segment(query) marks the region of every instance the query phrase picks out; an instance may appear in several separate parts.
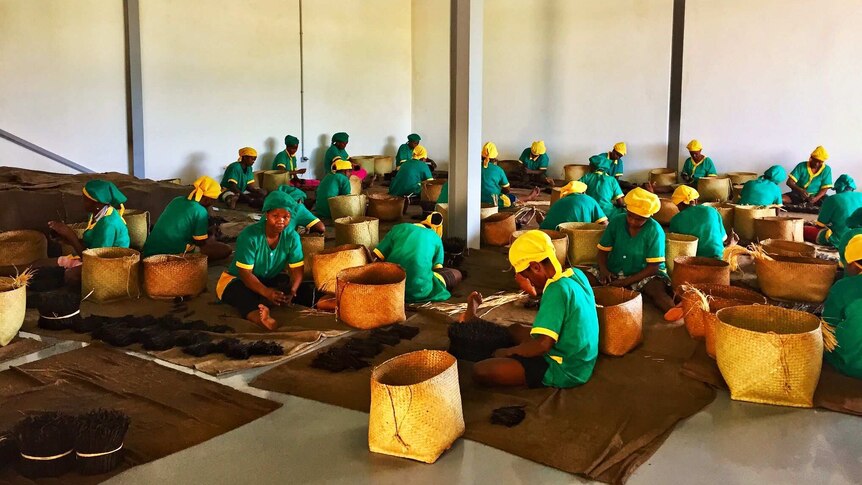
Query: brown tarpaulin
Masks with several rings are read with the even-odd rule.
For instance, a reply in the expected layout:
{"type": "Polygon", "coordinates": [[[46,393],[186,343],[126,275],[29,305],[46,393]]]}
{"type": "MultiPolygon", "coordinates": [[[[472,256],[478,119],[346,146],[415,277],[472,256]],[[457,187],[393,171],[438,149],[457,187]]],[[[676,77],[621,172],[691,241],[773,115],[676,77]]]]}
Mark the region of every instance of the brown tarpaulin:
{"type": "Polygon", "coordinates": [[[8,344],[6,346],[0,347],[0,363],[8,361],[49,347],[50,345],[34,339],[17,337],[8,344]]]}

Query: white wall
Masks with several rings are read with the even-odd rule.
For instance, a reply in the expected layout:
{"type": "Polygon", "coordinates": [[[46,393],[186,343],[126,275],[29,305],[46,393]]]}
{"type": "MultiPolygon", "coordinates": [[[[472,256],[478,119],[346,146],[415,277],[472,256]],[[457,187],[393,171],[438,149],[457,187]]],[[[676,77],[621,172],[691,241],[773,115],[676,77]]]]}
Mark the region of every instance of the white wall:
{"type": "MultiPolygon", "coordinates": [[[[96,171],[128,172],[128,150],[126,129],[125,56],[122,1],[88,0],[0,0],[0,128],[96,171]]],[[[64,166],[0,139],[0,165],[13,166],[60,172],[73,172],[64,166]]]]}
{"type": "Polygon", "coordinates": [[[859,137],[862,124],[862,90],[858,87],[862,74],[862,37],[858,26],[862,15],[862,2],[839,0],[762,0],[755,2],[740,0],[688,0],[686,7],[681,149],[690,138],[699,138],[704,145],[704,152],[713,158],[720,171],[761,171],[774,163],[782,164],[789,170],[797,163],[807,159],[812,149],[821,144],[829,151],[834,176],[850,171],[858,181],[862,178],[862,144],[859,137]]]}
{"type": "Polygon", "coordinates": [[[421,143],[428,149],[430,158],[434,160],[442,170],[448,167],[449,153],[450,67],[450,0],[412,0],[412,131],[420,134],[423,138],[421,143]]]}

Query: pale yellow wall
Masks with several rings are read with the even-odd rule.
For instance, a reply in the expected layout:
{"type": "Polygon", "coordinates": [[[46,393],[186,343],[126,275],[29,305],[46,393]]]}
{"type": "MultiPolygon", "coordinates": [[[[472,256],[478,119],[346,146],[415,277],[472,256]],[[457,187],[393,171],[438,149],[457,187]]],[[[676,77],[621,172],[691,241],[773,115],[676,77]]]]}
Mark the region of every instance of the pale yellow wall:
{"type": "Polygon", "coordinates": [[[428,149],[430,158],[436,161],[441,168],[448,167],[449,147],[450,74],[449,70],[450,40],[450,0],[412,0],[413,45],[412,50],[412,131],[419,133],[423,137],[422,144],[428,149]]]}

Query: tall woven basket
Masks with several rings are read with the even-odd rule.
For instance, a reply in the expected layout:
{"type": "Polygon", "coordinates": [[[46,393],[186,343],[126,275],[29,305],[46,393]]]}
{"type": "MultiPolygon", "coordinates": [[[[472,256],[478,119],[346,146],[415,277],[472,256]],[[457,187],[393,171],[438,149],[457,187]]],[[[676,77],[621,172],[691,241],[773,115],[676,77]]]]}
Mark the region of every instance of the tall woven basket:
{"type": "Polygon", "coordinates": [[[568,164],[563,167],[563,178],[567,181],[574,181],[579,180],[585,175],[589,172],[589,165],[581,164],[568,164]]]}
{"type": "Polygon", "coordinates": [[[344,245],[322,250],[314,255],[312,261],[312,273],[316,288],[321,291],[326,293],[335,294],[336,290],[336,280],[338,272],[344,269],[356,267],[364,265],[368,263],[368,253],[366,248],[361,245],[344,245]]]}
{"type": "Polygon", "coordinates": [[[683,256],[696,256],[698,247],[698,238],[690,235],[675,233],[667,233],[666,240],[666,263],[668,272],[672,275],[674,267],[674,262],[675,258],[683,256]]]}
{"type": "Polygon", "coordinates": [[[406,272],[395,263],[376,262],[359,267],[344,269],[337,274],[337,286],[336,295],[338,319],[351,327],[362,329],[371,329],[400,322],[406,320],[405,301],[406,272]]]}
{"type": "Polygon", "coordinates": [[[666,226],[670,224],[672,218],[679,213],[679,209],[677,205],[673,203],[671,199],[659,198],[661,205],[659,211],[652,217],[662,225],[666,226]]]}
{"type": "Polygon", "coordinates": [[[144,276],[143,282],[145,292],[151,299],[170,299],[182,296],[194,297],[206,290],[208,274],[207,256],[199,253],[191,253],[183,255],[156,255],[145,258],[142,262],[144,276]]]}
{"type": "Polygon", "coordinates": [[[97,248],[85,250],[82,257],[83,264],[82,271],[82,296],[86,297],[92,290],[92,294],[89,299],[99,303],[140,297],[139,280],[140,253],[136,250],[124,248],[97,248]]]}
{"type": "Polygon", "coordinates": [[[622,288],[608,286],[594,288],[597,311],[599,322],[599,351],[607,355],[621,356],[627,353],[641,343],[643,336],[643,307],[641,293],[622,288]]]}
{"type": "Polygon", "coordinates": [[[370,451],[433,464],[465,431],[456,359],[445,351],[421,350],[393,358],[376,367],[371,373],[371,397],[368,438],[370,451]]]}
{"type": "Polygon", "coordinates": [[[439,180],[431,180],[423,182],[422,181],[420,197],[421,201],[434,202],[435,204],[442,192],[443,185],[448,181],[444,179],[439,180]]]}
{"type": "Polygon", "coordinates": [[[514,213],[508,212],[504,212],[492,215],[482,220],[481,229],[481,237],[482,243],[491,246],[504,246],[510,242],[512,234],[516,231],[516,218],[514,213]]]}
{"type": "Polygon", "coordinates": [[[804,225],[804,219],[793,217],[759,217],[754,220],[755,237],[759,240],[771,239],[800,242],[804,241],[803,233],[804,225]]]}
{"type": "Polygon", "coordinates": [[[717,314],[718,322],[716,330],[716,359],[721,373],[728,385],[732,399],[750,402],[808,408],[813,407],[813,396],[819,380],[822,365],[823,341],[819,318],[811,314],[773,306],[753,305],[720,309],[717,314]]]}
{"type": "Polygon", "coordinates": [[[562,232],[568,235],[569,242],[568,253],[568,261],[572,266],[590,264],[596,264],[598,251],[597,246],[606,228],[604,224],[573,222],[569,222],[560,224],[557,229],[562,232]]]}
{"type": "Polygon", "coordinates": [[[730,172],[726,174],[730,179],[733,185],[743,185],[749,181],[756,180],[759,175],[753,172],[730,172]]]}
{"type": "Polygon", "coordinates": [[[27,230],[17,230],[15,231],[8,231],[0,233],[0,266],[24,266],[40,259],[47,258],[47,239],[45,235],[39,231],[27,230]]]}
{"type": "Polygon", "coordinates": [[[263,172],[262,177],[262,183],[261,187],[268,192],[276,191],[281,185],[290,184],[291,177],[291,173],[287,171],[277,170],[268,170],[263,172]]]}
{"type": "Polygon", "coordinates": [[[394,168],[394,157],[390,156],[384,156],[375,156],[374,163],[374,173],[378,175],[384,175],[393,172],[394,168]]]}
{"type": "Polygon", "coordinates": [[[671,186],[677,184],[678,180],[677,171],[672,169],[664,168],[650,169],[649,176],[649,181],[658,186],[671,186]]]}
{"type": "Polygon", "coordinates": [[[351,156],[352,163],[359,164],[362,169],[366,170],[369,175],[373,175],[375,172],[375,156],[351,156]]]}
{"type": "Polygon", "coordinates": [[[671,276],[672,285],[674,289],[678,289],[682,284],[709,284],[730,285],[730,264],[724,261],[710,258],[685,256],[679,256],[674,261],[674,271],[671,276]]]}
{"type": "Polygon", "coordinates": [[[495,204],[486,204],[482,203],[480,210],[480,219],[483,220],[499,212],[499,207],[495,204]]]}
{"type": "Polygon", "coordinates": [[[755,239],[754,220],[759,217],[771,217],[776,215],[776,208],[772,207],[736,205],[734,209],[734,228],[736,232],[743,241],[751,241],[755,239]]]}
{"type": "Polygon", "coordinates": [[[404,198],[385,194],[368,194],[368,206],[367,215],[373,217],[377,218],[381,221],[388,222],[393,222],[401,220],[404,207],[404,198]]]}
{"type": "Polygon", "coordinates": [[[0,279],[0,347],[8,345],[18,333],[25,319],[26,307],[26,286],[20,286],[16,288],[0,279]]]}
{"type": "Polygon", "coordinates": [[[332,219],[336,220],[343,217],[355,217],[364,216],[366,212],[367,199],[367,195],[346,195],[328,198],[328,202],[332,219]]]}
{"type": "Polygon", "coordinates": [[[375,248],[379,242],[379,220],[373,217],[360,216],[356,217],[345,217],[336,219],[334,223],[335,227],[335,241],[336,245],[353,244],[362,245],[371,250],[375,248]]]}
{"type": "Polygon", "coordinates": [[[754,291],[738,287],[723,285],[702,284],[698,285],[685,285],[680,288],[685,324],[691,337],[697,339],[706,338],[707,353],[714,358],[715,312],[721,309],[740,305],[767,304],[767,298],[754,291]]]}
{"type": "Polygon", "coordinates": [[[730,178],[723,176],[717,177],[703,177],[698,180],[697,188],[701,201],[722,202],[729,200],[731,193],[731,183],[730,178]]]}
{"type": "Polygon", "coordinates": [[[813,259],[816,255],[816,247],[810,244],[803,242],[797,242],[781,240],[768,239],[760,241],[761,246],[765,252],[771,256],[807,257],[813,259]]]}
{"type": "MultiPolygon", "coordinates": [[[[568,248],[568,235],[561,231],[550,230],[544,229],[540,229],[541,232],[548,234],[551,239],[554,246],[557,259],[564,268],[568,266],[567,256],[568,248]]],[[[511,244],[519,237],[529,230],[521,230],[513,233],[510,242],[511,244]]]]}
{"type": "Polygon", "coordinates": [[[351,188],[350,195],[358,195],[362,193],[362,179],[352,174],[349,178],[350,186],[351,188]]]}
{"type": "Polygon", "coordinates": [[[710,202],[703,205],[715,208],[719,213],[722,219],[725,230],[728,235],[734,228],[734,219],[735,209],[734,205],[727,203],[710,202]]]}
{"type": "Polygon", "coordinates": [[[759,285],[764,294],[773,299],[798,302],[815,303],[820,303],[824,302],[835,279],[837,272],[838,263],[816,258],[776,256],[772,258],[755,258],[755,268],[759,285]]]}
{"type": "MultiPolygon", "coordinates": [[[[305,234],[300,237],[304,260],[304,277],[312,276],[312,264],[313,256],[324,250],[325,246],[325,238],[323,235],[315,234],[305,234]]],[[[286,271],[289,268],[285,268],[286,271]]]]}
{"type": "Polygon", "coordinates": [[[550,204],[551,206],[561,198],[561,187],[555,187],[551,189],[550,204]]]}
{"type": "Polygon", "coordinates": [[[129,232],[130,242],[130,247],[133,249],[141,250],[148,237],[150,225],[150,215],[148,211],[134,210],[126,210],[123,216],[129,232]]]}

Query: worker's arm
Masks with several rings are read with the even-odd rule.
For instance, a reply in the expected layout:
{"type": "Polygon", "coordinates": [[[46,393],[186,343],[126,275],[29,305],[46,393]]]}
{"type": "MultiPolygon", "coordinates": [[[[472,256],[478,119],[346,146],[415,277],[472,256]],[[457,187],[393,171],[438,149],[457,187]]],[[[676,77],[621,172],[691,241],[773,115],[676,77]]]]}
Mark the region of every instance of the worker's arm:
{"type": "Polygon", "coordinates": [[[659,263],[650,263],[641,271],[628,277],[618,279],[610,283],[611,286],[626,287],[630,286],[643,280],[659,273],[659,263]]]}
{"type": "Polygon", "coordinates": [[[789,178],[787,182],[788,187],[790,187],[792,191],[799,193],[803,200],[809,201],[811,197],[804,188],[800,187],[793,179],[789,178]]]}
{"type": "Polygon", "coordinates": [[[494,357],[502,358],[509,357],[516,355],[527,358],[534,357],[538,357],[546,354],[551,350],[555,342],[552,338],[546,335],[533,335],[533,338],[526,341],[514,347],[499,349],[494,353],[494,357]]]}
{"type": "Polygon", "coordinates": [[[304,276],[304,265],[289,268],[289,271],[291,283],[291,291],[288,297],[287,303],[290,304],[297,294],[299,287],[303,280],[304,276]]]}
{"type": "Polygon", "coordinates": [[[809,203],[815,204],[825,197],[829,189],[828,187],[826,188],[821,188],[819,192],[814,196],[809,199],[809,203]]]}
{"type": "Polygon", "coordinates": [[[77,255],[82,255],[83,251],[86,249],[83,243],[77,236],[74,230],[64,223],[60,221],[52,221],[48,223],[49,228],[52,230],[65,242],[72,247],[77,255]]]}
{"type": "Polygon", "coordinates": [[[610,250],[600,249],[597,254],[597,261],[600,275],[599,279],[601,284],[609,284],[613,279],[613,274],[609,271],[608,266],[608,261],[610,250]]]}

